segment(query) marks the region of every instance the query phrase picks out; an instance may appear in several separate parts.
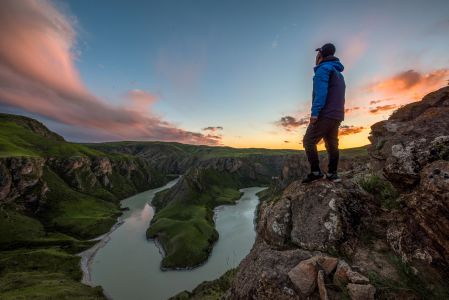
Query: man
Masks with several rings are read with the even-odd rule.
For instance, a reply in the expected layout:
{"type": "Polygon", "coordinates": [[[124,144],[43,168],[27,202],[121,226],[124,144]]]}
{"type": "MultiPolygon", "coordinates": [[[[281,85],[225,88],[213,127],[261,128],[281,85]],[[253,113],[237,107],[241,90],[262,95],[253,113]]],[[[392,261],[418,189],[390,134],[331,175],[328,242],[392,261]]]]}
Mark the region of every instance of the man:
{"type": "Polygon", "coordinates": [[[336,50],[333,44],[329,43],[317,49],[316,64],[314,70],[312,104],[310,122],[303,139],[303,144],[312,171],[304,178],[303,183],[308,183],[321,178],[324,176],[320,169],[319,159],[317,149],[317,145],[321,139],[324,139],[326,149],[329,157],[328,171],[326,178],[332,181],[340,181],[337,172],[337,168],[339,159],[338,140],[338,132],[340,124],[344,118],[345,86],[344,76],[341,73],[345,67],[340,62],[338,58],[334,56],[336,50]]]}

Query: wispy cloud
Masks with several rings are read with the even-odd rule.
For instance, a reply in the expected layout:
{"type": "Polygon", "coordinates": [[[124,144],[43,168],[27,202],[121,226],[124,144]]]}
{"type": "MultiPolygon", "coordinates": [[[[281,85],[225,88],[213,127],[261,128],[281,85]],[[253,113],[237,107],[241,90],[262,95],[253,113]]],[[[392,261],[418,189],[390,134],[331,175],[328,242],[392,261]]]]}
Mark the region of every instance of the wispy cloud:
{"type": "Polygon", "coordinates": [[[393,104],[389,104],[387,105],[377,106],[369,110],[370,113],[374,114],[385,111],[389,111],[395,109],[399,107],[399,105],[393,104]]]}
{"type": "Polygon", "coordinates": [[[340,128],[339,132],[339,136],[342,136],[356,134],[361,132],[366,128],[362,126],[343,125],[342,125],[340,128]]]}
{"type": "Polygon", "coordinates": [[[348,114],[361,109],[359,108],[361,107],[348,107],[350,108],[345,108],[345,113],[348,114]]]}
{"type": "Polygon", "coordinates": [[[128,103],[123,106],[114,106],[97,97],[86,88],[75,65],[76,51],[75,47],[77,35],[74,25],[74,18],[61,12],[50,1],[42,0],[1,0],[0,5],[0,103],[40,115],[64,124],[89,129],[89,136],[95,136],[99,139],[127,139],[176,141],[201,144],[218,144],[217,139],[200,133],[184,130],[150,111],[149,107],[157,98],[150,93],[139,90],[132,90],[126,96],[128,103]]]}
{"type": "Polygon", "coordinates": [[[308,124],[309,123],[309,119],[308,117],[304,117],[297,119],[295,117],[289,116],[285,116],[280,118],[280,120],[275,122],[277,126],[281,127],[287,131],[291,131],[297,128],[308,124]]]}
{"type": "Polygon", "coordinates": [[[206,137],[212,139],[216,141],[216,144],[221,144],[221,142],[223,138],[222,131],[223,131],[223,127],[221,126],[209,126],[202,129],[202,131],[204,131],[206,137]]]}
{"type": "Polygon", "coordinates": [[[201,130],[206,131],[210,131],[215,132],[224,130],[223,129],[223,127],[221,126],[209,126],[204,128],[201,130]]]}

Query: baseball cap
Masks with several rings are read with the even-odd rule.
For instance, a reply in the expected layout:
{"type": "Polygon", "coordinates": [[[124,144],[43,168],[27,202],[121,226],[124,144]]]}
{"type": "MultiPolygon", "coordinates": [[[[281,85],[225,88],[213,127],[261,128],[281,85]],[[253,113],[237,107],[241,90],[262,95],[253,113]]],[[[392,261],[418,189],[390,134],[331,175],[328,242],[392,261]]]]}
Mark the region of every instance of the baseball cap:
{"type": "Polygon", "coordinates": [[[335,46],[331,43],[326,43],[320,48],[318,48],[314,51],[319,51],[323,57],[332,56],[334,55],[336,50],[335,46]]]}

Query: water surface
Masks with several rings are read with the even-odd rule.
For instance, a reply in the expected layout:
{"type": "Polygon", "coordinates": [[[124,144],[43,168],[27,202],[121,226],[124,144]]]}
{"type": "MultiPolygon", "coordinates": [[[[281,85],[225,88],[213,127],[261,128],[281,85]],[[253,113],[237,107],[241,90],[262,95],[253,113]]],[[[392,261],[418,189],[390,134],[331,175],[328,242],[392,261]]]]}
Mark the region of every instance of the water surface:
{"type": "Polygon", "coordinates": [[[116,300],[132,300],[149,299],[153,300],[166,299],[184,290],[191,290],[204,280],[211,280],[217,278],[231,268],[235,267],[249,252],[254,242],[256,236],[254,224],[254,215],[258,200],[257,193],[265,188],[258,187],[246,188],[241,190],[244,194],[236,205],[221,206],[216,209],[215,214],[216,228],[220,236],[208,261],[203,265],[193,270],[185,271],[160,271],[160,264],[162,256],[155,242],[146,240],[145,232],[154,214],[154,210],[149,204],[157,192],[170,187],[176,183],[175,179],[163,187],[155,189],[133,196],[122,201],[122,206],[130,208],[121,218],[122,224],[109,234],[100,245],[90,261],[90,283],[94,285],[101,285],[108,296],[116,300]]]}

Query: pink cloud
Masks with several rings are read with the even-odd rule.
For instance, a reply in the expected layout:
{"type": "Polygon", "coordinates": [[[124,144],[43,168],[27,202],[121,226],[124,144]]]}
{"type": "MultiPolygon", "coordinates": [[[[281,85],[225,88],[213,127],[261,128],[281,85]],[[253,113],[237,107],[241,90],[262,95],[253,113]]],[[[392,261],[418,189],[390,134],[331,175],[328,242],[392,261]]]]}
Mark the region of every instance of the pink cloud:
{"type": "Polygon", "coordinates": [[[135,90],[131,90],[127,93],[126,97],[129,101],[131,105],[132,110],[143,112],[147,111],[152,104],[156,102],[158,98],[154,95],[148,92],[138,89],[133,89],[135,90]]]}
{"type": "Polygon", "coordinates": [[[366,87],[369,92],[375,93],[379,93],[388,97],[391,99],[408,98],[408,102],[418,100],[428,93],[441,87],[447,84],[447,80],[449,79],[449,69],[445,68],[432,70],[426,73],[417,71],[412,69],[404,71],[392,76],[370,84],[366,87]]]}
{"type": "Polygon", "coordinates": [[[0,5],[0,103],[43,116],[64,124],[87,129],[90,135],[96,136],[100,139],[127,139],[175,141],[199,144],[219,144],[216,138],[182,129],[154,114],[148,108],[157,98],[144,91],[134,90],[126,94],[131,103],[123,107],[111,105],[91,93],[85,86],[74,63],[75,57],[76,30],[73,25],[74,20],[57,9],[48,0],[1,0],[0,5]]]}

